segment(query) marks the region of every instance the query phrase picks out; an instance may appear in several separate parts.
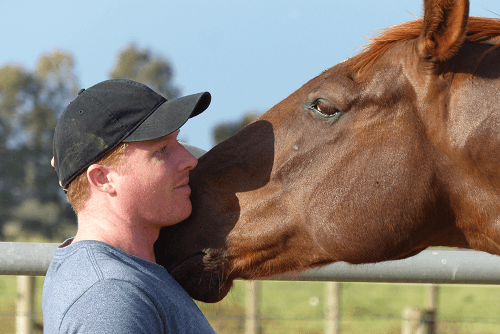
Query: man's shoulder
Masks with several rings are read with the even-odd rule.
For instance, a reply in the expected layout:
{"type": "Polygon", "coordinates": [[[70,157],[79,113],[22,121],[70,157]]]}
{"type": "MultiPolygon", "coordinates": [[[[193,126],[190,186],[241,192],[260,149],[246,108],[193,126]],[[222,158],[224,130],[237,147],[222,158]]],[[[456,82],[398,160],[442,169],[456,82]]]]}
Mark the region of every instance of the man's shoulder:
{"type": "Polygon", "coordinates": [[[162,318],[156,306],[140,288],[129,282],[113,279],[100,279],[88,288],[77,298],[64,305],[64,311],[60,313],[54,323],[59,324],[63,333],[76,332],[83,327],[85,333],[102,332],[131,333],[165,333],[165,325],[161,320],[162,318]]]}
{"type": "Polygon", "coordinates": [[[104,279],[97,282],[91,287],[72,305],[64,315],[61,322],[61,327],[67,332],[73,332],[74,329],[84,325],[89,333],[100,332],[139,333],[215,333],[205,317],[193,303],[188,307],[181,302],[166,298],[159,302],[150,298],[150,294],[144,293],[140,287],[129,282],[110,279],[104,279]]]}
{"type": "Polygon", "coordinates": [[[91,242],[82,241],[57,250],[46,276],[44,284],[44,302],[70,305],[86,293],[92,295],[96,287],[120,285],[120,287],[131,286],[130,293],[141,293],[155,304],[167,304],[171,302],[175,304],[190,299],[188,295],[163,267],[151,262],[138,258],[106,244],[99,242],[91,242]]]}
{"type": "MultiPolygon", "coordinates": [[[[127,318],[137,314],[149,314],[152,318],[144,322],[133,320],[136,325],[145,326],[149,324],[156,328],[165,328],[192,321],[207,329],[211,328],[190,297],[168,273],[165,269],[153,263],[134,257],[116,249],[95,243],[83,243],[76,247],[70,247],[57,252],[47,274],[44,286],[43,302],[44,314],[51,323],[62,323],[63,319],[65,325],[72,326],[77,318],[87,324],[93,319],[100,322],[106,320],[106,324],[116,326],[127,323],[127,318]]],[[[179,328],[169,332],[185,332],[179,328]]]]}
{"type": "Polygon", "coordinates": [[[164,280],[169,276],[166,270],[162,267],[158,265],[136,257],[126,253],[114,247],[98,241],[81,241],[62,248],[58,248],[47,272],[46,280],[60,282],[55,285],[70,285],[74,282],[84,289],[92,285],[101,280],[118,280],[129,281],[132,283],[140,283],[146,280],[149,285],[161,284],[165,284],[164,280]]]}

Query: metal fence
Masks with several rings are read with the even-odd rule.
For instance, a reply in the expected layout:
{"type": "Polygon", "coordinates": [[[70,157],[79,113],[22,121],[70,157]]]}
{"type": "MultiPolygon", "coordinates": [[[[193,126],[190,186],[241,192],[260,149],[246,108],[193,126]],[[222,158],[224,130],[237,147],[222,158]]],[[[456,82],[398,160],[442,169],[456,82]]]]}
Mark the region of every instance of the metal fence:
{"type": "MultiPolygon", "coordinates": [[[[381,262],[372,264],[352,265],[342,262],[336,263],[302,273],[294,274],[288,274],[271,279],[276,280],[319,281],[364,282],[404,283],[465,284],[500,284],[500,257],[481,252],[467,251],[433,250],[426,250],[415,256],[404,260],[381,262]]],[[[44,276],[58,244],[54,243],[34,243],[0,242],[0,275],[44,276]]]]}
{"type": "MultiPolygon", "coordinates": [[[[296,274],[290,273],[271,280],[294,281],[354,282],[405,283],[460,284],[500,284],[500,257],[481,252],[465,251],[433,250],[427,250],[413,257],[403,260],[383,262],[373,264],[353,265],[342,262],[296,274]]],[[[58,244],[54,243],[32,243],[0,242],[0,275],[17,275],[19,293],[18,316],[16,320],[16,326],[20,329],[17,333],[30,333],[31,321],[29,315],[32,309],[33,298],[30,293],[33,288],[33,276],[44,276],[58,244]]],[[[326,293],[327,303],[329,309],[325,323],[325,333],[338,333],[339,311],[339,297],[340,292],[338,283],[329,283],[326,288],[331,290],[326,293]]],[[[258,333],[259,322],[257,292],[253,294],[252,289],[258,289],[258,283],[248,283],[247,322],[247,333],[258,333]]]]}

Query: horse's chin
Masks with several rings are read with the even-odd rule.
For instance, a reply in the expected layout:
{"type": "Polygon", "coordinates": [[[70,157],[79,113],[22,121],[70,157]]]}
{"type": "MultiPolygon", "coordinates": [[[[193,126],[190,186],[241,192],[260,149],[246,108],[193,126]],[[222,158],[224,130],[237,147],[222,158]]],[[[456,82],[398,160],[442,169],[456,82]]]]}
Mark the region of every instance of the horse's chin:
{"type": "Polygon", "coordinates": [[[211,255],[206,253],[199,253],[189,258],[170,270],[171,275],[193,299],[208,303],[214,303],[223,299],[232,287],[232,281],[225,280],[223,274],[223,269],[220,263],[215,265],[211,255]]]}

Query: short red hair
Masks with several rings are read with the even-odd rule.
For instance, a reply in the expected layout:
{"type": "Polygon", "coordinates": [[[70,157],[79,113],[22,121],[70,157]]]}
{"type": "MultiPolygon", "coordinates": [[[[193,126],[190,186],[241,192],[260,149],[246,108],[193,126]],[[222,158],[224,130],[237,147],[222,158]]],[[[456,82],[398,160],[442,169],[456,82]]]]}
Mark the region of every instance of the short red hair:
{"type": "MultiPolygon", "coordinates": [[[[89,185],[87,178],[87,169],[80,174],[68,185],[67,192],[67,200],[71,205],[76,214],[82,209],[84,205],[88,198],[90,190],[89,185]]],[[[113,166],[117,165],[121,158],[124,154],[129,143],[122,143],[108,153],[102,158],[94,163],[104,165],[113,166]]]]}

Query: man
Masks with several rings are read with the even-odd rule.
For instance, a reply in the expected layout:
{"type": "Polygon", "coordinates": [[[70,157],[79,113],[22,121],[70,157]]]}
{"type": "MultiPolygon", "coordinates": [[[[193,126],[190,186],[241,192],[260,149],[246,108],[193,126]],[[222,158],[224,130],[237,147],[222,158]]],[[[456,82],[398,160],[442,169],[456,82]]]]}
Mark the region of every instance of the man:
{"type": "Polygon", "coordinates": [[[53,163],[62,186],[78,217],[78,229],[75,237],[67,240],[58,248],[48,270],[44,285],[42,302],[45,333],[215,333],[208,322],[191,298],[169,274],[164,268],[156,264],[153,246],[162,227],[178,223],[188,217],[191,212],[189,173],[198,162],[177,140],[178,130],[188,119],[201,113],[209,106],[211,98],[208,92],[167,100],[144,85],[130,80],[119,79],[101,82],[86,90],[81,90],[75,100],[66,108],[55,129],[53,163]]]}

